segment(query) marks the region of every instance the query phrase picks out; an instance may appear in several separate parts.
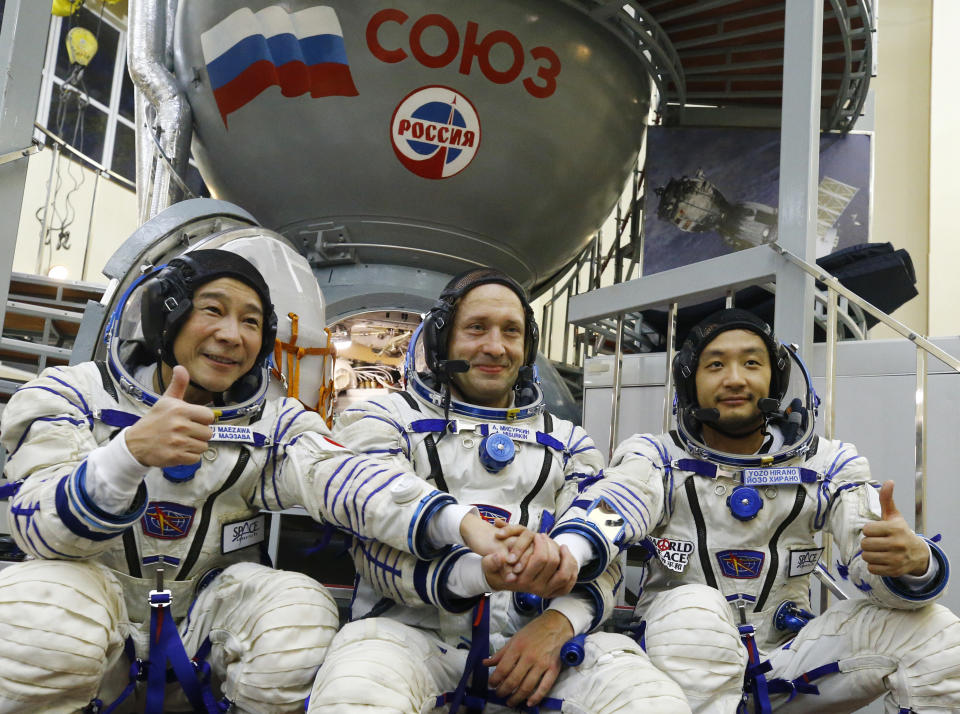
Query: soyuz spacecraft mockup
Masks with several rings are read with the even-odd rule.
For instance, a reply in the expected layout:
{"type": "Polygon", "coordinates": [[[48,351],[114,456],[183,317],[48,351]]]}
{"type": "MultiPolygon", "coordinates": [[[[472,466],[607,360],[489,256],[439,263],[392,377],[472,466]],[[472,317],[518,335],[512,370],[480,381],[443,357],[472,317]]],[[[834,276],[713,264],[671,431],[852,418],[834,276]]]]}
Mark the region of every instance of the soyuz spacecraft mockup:
{"type": "Polygon", "coordinates": [[[547,288],[591,238],[615,204],[637,160],[650,104],[651,83],[634,46],[589,13],[594,3],[576,0],[485,0],[481,2],[443,2],[439,0],[220,0],[139,0],[129,6],[129,68],[138,92],[137,182],[143,227],[116,252],[104,271],[112,281],[102,313],[145,264],[156,264],[214,234],[259,226],[289,243],[307,260],[325,295],[327,324],[372,311],[426,311],[451,275],[480,264],[500,268],[537,294],[547,288]],[[216,202],[181,201],[178,179],[191,153],[216,202]]]}

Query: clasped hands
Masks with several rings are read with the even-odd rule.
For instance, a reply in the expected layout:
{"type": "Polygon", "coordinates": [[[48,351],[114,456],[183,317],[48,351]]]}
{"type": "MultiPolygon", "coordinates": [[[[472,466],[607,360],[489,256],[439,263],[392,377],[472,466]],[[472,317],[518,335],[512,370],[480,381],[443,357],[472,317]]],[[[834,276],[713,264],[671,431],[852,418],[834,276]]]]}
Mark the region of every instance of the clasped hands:
{"type": "Polygon", "coordinates": [[[579,566],[567,547],[559,545],[546,534],[533,532],[518,524],[510,524],[498,518],[492,527],[475,512],[462,519],[461,532],[468,547],[482,556],[482,570],[492,590],[505,590],[535,594],[545,598],[554,598],[570,592],[576,582],[579,566]]]}
{"type": "MultiPolygon", "coordinates": [[[[492,528],[476,514],[470,514],[461,525],[461,532],[468,546],[481,555],[484,574],[492,589],[531,593],[550,599],[567,594],[576,583],[579,565],[566,546],[560,546],[545,534],[532,532],[521,526],[498,519],[492,528]]],[[[529,706],[536,706],[549,693],[561,671],[560,649],[576,633],[564,614],[556,610],[547,610],[528,623],[491,657],[484,660],[484,666],[495,667],[488,682],[498,695],[505,698],[509,706],[517,706],[525,702],[529,706]]]]}

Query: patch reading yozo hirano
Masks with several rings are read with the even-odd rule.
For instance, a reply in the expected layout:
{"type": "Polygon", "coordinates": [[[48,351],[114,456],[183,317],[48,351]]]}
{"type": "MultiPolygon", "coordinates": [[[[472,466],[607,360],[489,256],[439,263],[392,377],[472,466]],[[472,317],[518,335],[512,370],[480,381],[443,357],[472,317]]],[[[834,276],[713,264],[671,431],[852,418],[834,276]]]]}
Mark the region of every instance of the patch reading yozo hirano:
{"type": "Polygon", "coordinates": [[[663,565],[674,572],[682,573],[695,549],[694,543],[690,541],[672,539],[668,538],[660,538],[653,541],[656,548],[658,558],[663,565]]]}

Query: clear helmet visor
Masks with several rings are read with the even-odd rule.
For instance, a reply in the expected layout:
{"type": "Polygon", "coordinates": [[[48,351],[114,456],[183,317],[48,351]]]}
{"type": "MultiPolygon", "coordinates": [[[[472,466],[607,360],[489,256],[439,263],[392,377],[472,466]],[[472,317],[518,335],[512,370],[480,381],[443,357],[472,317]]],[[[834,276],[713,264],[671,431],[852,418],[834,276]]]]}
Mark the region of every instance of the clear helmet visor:
{"type": "Polygon", "coordinates": [[[310,409],[322,413],[329,426],[332,422],[335,391],[333,383],[335,356],[330,333],[326,326],[325,300],[307,259],[293,248],[282,236],[262,228],[244,228],[224,232],[197,244],[193,249],[224,249],[244,257],[257,268],[267,282],[277,318],[277,335],[271,363],[271,375],[267,398],[293,397],[310,409]]]}
{"type": "MultiPolygon", "coordinates": [[[[317,281],[306,259],[296,251],[279,235],[258,227],[226,230],[193,244],[188,251],[208,249],[224,249],[246,258],[259,270],[269,287],[278,321],[276,345],[264,368],[253,381],[255,386],[237,395],[238,399],[222,411],[221,420],[241,416],[260,406],[266,397],[292,396],[331,421],[334,391],[332,382],[334,353],[325,324],[325,303],[317,281]]],[[[106,331],[108,365],[126,392],[150,405],[158,398],[153,383],[145,383],[143,367],[156,364],[156,357],[148,354],[144,346],[141,324],[141,306],[146,280],[163,266],[158,266],[133,283],[117,303],[106,331]]]]}
{"type": "Polygon", "coordinates": [[[698,408],[678,409],[676,413],[678,432],[688,451],[709,461],[738,467],[770,465],[786,461],[806,452],[813,438],[819,398],[814,389],[810,375],[804,364],[791,348],[787,348],[790,370],[784,395],[778,402],[775,398],[753,399],[743,412],[726,419],[716,410],[698,408]],[[725,451],[708,445],[704,437],[704,423],[726,435],[739,435],[743,433],[753,433],[752,424],[764,432],[764,441],[760,452],[751,455],[725,451]]]}
{"type": "MultiPolygon", "coordinates": [[[[159,364],[157,356],[149,352],[145,345],[142,327],[141,308],[147,282],[163,265],[145,274],[131,285],[117,303],[105,331],[105,339],[107,346],[107,366],[123,391],[134,399],[151,406],[161,397],[161,392],[154,380],[159,364]]],[[[269,380],[268,370],[264,368],[257,374],[252,373],[237,382],[233,391],[224,394],[226,404],[217,407],[219,421],[227,421],[244,417],[262,408],[269,380]]]]}

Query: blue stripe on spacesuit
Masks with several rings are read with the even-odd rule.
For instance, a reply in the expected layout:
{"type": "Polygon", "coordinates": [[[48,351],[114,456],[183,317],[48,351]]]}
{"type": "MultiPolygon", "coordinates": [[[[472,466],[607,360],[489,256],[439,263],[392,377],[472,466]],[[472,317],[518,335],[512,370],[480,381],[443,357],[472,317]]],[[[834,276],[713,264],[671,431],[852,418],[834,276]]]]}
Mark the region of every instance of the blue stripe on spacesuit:
{"type": "Polygon", "coordinates": [[[332,511],[330,508],[329,491],[332,484],[342,469],[351,461],[355,459],[359,459],[359,457],[355,455],[351,455],[342,461],[327,481],[327,482],[324,488],[324,495],[323,500],[325,508],[332,511]]]}
{"type": "Polygon", "coordinates": [[[82,410],[86,415],[90,415],[91,411],[88,406],[86,401],[79,390],[78,390],[73,386],[65,381],[53,375],[48,375],[49,378],[74,392],[82,405],[82,410]]]}
{"type": "Polygon", "coordinates": [[[848,451],[847,447],[842,447],[835,456],[833,461],[830,466],[827,470],[827,475],[831,477],[835,475],[840,470],[835,468],[838,462],[848,451]]]}
{"type": "Polygon", "coordinates": [[[407,540],[408,544],[408,551],[419,558],[428,559],[437,556],[440,551],[434,552],[426,547],[426,528],[430,519],[440,507],[457,502],[448,494],[440,491],[434,490],[420,501],[408,528],[407,540]]]}
{"type": "MultiPolygon", "coordinates": [[[[659,442],[648,436],[642,436],[641,439],[650,443],[655,449],[661,457],[662,466],[668,466],[670,462],[668,454],[665,448],[659,442]]],[[[649,460],[649,457],[640,452],[633,452],[635,455],[640,456],[649,460]]]]}
{"type": "Polygon", "coordinates": [[[605,617],[604,606],[604,599],[596,583],[593,582],[582,585],[578,585],[573,592],[578,592],[587,594],[593,602],[594,610],[594,614],[588,631],[597,628],[605,617]]]}
{"type": "Polygon", "coordinates": [[[608,488],[614,488],[619,489],[625,492],[629,495],[629,502],[631,506],[634,506],[643,521],[645,529],[649,527],[649,523],[648,518],[644,516],[643,511],[646,511],[647,515],[651,515],[650,510],[641,496],[635,493],[625,485],[620,483],[612,482],[608,488]]]}
{"type": "Polygon", "coordinates": [[[357,498],[362,488],[366,486],[368,482],[383,473],[389,470],[385,467],[369,475],[360,485],[354,488],[353,497],[353,508],[354,512],[357,516],[357,526],[361,523],[365,523],[365,511],[361,514],[357,506],[357,498]]]}
{"type": "Polygon", "coordinates": [[[418,560],[415,566],[413,576],[413,582],[416,592],[423,602],[427,603],[431,602],[428,597],[426,580],[428,576],[430,561],[418,560]]]}
{"type": "Polygon", "coordinates": [[[75,535],[94,541],[104,541],[118,536],[121,531],[107,532],[95,532],[82,523],[72,511],[70,507],[70,500],[66,490],[68,481],[73,475],[69,474],[60,479],[56,488],[55,497],[55,505],[57,513],[64,525],[75,535]]]}
{"type": "Polygon", "coordinates": [[[346,496],[342,500],[340,497],[345,488],[349,491],[349,486],[353,483],[357,470],[364,468],[365,464],[364,460],[358,460],[343,480],[333,497],[331,510],[333,511],[337,502],[342,503],[346,520],[345,525],[350,528],[351,522],[350,514],[346,504],[346,496]]]}
{"type": "MultiPolygon", "coordinates": [[[[606,489],[602,494],[603,498],[609,505],[617,507],[616,509],[622,517],[622,511],[628,510],[627,506],[629,502],[620,495],[606,489]]],[[[627,518],[623,518],[623,527],[630,526],[631,531],[635,536],[635,530],[627,518]]],[[[614,542],[618,547],[623,541],[622,534],[614,542]]],[[[596,499],[591,506],[591,511],[596,504],[600,499],[596,499]]],[[[640,513],[640,515],[646,524],[646,521],[640,513]]]]}
{"type": "MultiPolygon", "coordinates": [[[[377,554],[373,553],[372,550],[365,548],[362,542],[360,546],[368,560],[383,571],[393,574],[395,576],[401,576],[402,574],[400,570],[395,567],[399,554],[396,555],[394,566],[389,565],[386,560],[379,559],[377,554]]],[[[397,552],[390,548],[389,552],[395,553],[397,552]]],[[[377,545],[382,548],[380,544],[377,545]]]]}
{"type": "Polygon", "coordinates": [[[277,484],[277,458],[279,451],[280,443],[289,430],[292,426],[296,419],[307,411],[302,408],[298,413],[293,416],[287,423],[282,432],[278,433],[279,427],[282,419],[289,411],[283,413],[277,422],[274,434],[274,467],[272,473],[272,484],[276,500],[281,511],[284,508],[281,501],[277,484]]]}
{"type": "MultiPolygon", "coordinates": [[[[395,428],[403,437],[407,447],[405,453],[409,454],[410,448],[410,442],[409,437],[402,425],[391,418],[374,415],[366,414],[357,421],[360,421],[367,418],[382,421],[395,428]]],[[[364,411],[359,409],[349,409],[344,411],[344,413],[352,411],[364,411]]]]}
{"type": "Polygon", "coordinates": [[[851,457],[842,463],[836,470],[829,473],[829,476],[834,476],[845,468],[850,462],[864,457],[858,454],[851,457]]]}
{"type": "Polygon", "coordinates": [[[399,472],[392,476],[384,483],[372,491],[366,498],[363,503],[359,516],[360,523],[365,525],[366,521],[365,517],[367,505],[371,498],[384,488],[389,485],[400,476],[399,472]]]}
{"type": "MultiPolygon", "coordinates": [[[[90,425],[87,420],[64,416],[56,417],[39,417],[31,422],[24,431],[13,450],[8,454],[8,458],[13,456],[19,449],[27,437],[33,425],[38,422],[47,422],[66,421],[76,426],[90,425]]],[[[32,387],[36,389],[41,387],[32,387]]]]}
{"type": "Polygon", "coordinates": [[[69,555],[61,552],[51,547],[43,537],[36,523],[36,521],[31,519],[28,525],[32,525],[36,535],[46,548],[57,556],[64,559],[78,560],[86,558],[86,556],[76,555],[69,555]]]}
{"type": "Polygon", "coordinates": [[[570,442],[574,436],[575,430],[571,430],[569,437],[568,435],[567,448],[568,450],[573,451],[578,447],[579,447],[581,443],[588,438],[585,433],[576,443],[571,446],[570,442]]]}

